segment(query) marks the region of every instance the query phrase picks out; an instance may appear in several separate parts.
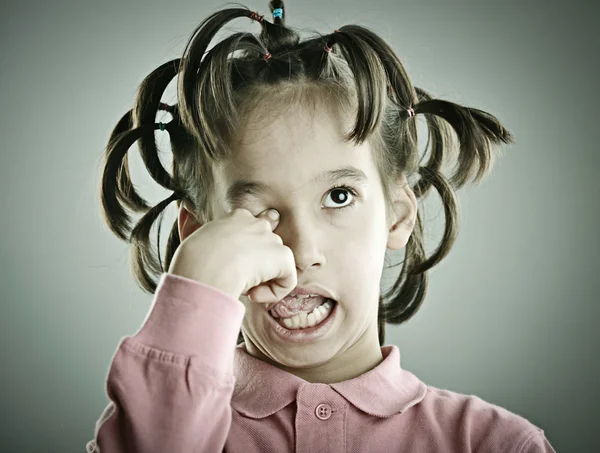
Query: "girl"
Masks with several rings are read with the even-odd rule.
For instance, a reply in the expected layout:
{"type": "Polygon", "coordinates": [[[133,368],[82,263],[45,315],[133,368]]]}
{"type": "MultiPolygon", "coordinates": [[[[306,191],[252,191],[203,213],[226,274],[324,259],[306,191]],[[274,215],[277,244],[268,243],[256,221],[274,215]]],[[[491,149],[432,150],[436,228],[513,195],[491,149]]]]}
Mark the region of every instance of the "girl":
{"type": "Polygon", "coordinates": [[[121,341],[107,377],[107,392],[111,401],[96,424],[95,439],[87,443],[88,452],[376,452],[554,452],[542,430],[520,416],[478,398],[431,387],[400,367],[399,348],[385,344],[385,323],[399,325],[415,315],[425,297],[429,270],[447,255],[457,236],[458,208],[454,190],[483,178],[491,167],[493,146],[514,141],[510,133],[489,113],[431,97],[425,90],[413,86],[400,60],[386,42],[366,28],[352,24],[302,41],[297,33],[286,26],[283,2],[271,1],[272,22],[244,7],[221,10],[202,22],[186,46],[183,57],[160,66],[142,82],[134,106],[116,126],[107,145],[101,197],[104,216],[113,233],[132,243],[134,275],[143,288],[154,295],[153,306],[138,333],[121,341]],[[446,224],[442,242],[431,256],[426,256],[418,201],[434,187],[444,203],[446,224]],[[153,179],[174,194],[152,208],[133,190],[126,153],[138,139],[143,160],[153,179]],[[171,228],[164,261],[151,251],[150,228],[166,206],[176,199],[180,215],[171,228]],[[386,250],[406,249],[401,271],[392,289],[382,296],[380,282],[386,250]],[[236,33],[206,50],[217,31],[240,18],[255,20],[261,34],[236,33]],[[154,130],[168,132],[173,156],[173,173],[166,172],[158,156],[154,130]],[[428,126],[429,160],[419,156],[415,115],[422,115],[428,126]],[[159,102],[168,84],[178,75],[178,105],[159,102]],[[455,172],[448,178],[442,173],[442,164],[456,156],[455,172]],[[145,214],[132,229],[126,209],[145,214]],[[158,109],[172,114],[170,123],[154,122],[158,109]]]}

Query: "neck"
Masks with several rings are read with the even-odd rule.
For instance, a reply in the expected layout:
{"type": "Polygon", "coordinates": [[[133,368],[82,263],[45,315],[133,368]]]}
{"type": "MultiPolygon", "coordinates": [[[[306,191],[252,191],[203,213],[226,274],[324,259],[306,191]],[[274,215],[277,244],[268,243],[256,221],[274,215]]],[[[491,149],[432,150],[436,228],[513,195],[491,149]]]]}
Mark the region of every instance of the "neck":
{"type": "Polygon", "coordinates": [[[383,357],[379,343],[376,323],[371,323],[366,331],[347,349],[343,349],[337,354],[325,363],[311,368],[302,368],[286,367],[265,356],[244,333],[246,351],[251,355],[292,374],[310,383],[320,383],[331,384],[356,378],[374,368],[382,362],[383,357]]]}

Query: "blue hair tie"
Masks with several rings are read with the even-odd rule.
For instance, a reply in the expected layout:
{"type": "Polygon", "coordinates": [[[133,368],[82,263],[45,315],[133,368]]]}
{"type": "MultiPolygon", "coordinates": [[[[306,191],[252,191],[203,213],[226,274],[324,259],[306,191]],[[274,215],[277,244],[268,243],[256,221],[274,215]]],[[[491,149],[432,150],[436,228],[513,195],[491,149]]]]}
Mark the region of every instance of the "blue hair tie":
{"type": "Polygon", "coordinates": [[[159,129],[162,131],[164,131],[166,128],[166,124],[161,122],[159,122],[158,125],[159,125],[159,129]]]}
{"type": "Polygon", "coordinates": [[[283,9],[281,8],[277,8],[272,11],[273,18],[279,17],[277,18],[282,18],[283,13],[283,9]]]}

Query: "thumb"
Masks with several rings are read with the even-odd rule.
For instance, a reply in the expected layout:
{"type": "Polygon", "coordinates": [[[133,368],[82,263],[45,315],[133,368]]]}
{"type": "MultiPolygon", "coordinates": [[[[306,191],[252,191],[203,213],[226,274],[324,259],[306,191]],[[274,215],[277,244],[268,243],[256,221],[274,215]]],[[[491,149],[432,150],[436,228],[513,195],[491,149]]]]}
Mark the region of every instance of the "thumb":
{"type": "Polygon", "coordinates": [[[276,228],[279,222],[280,216],[279,212],[277,210],[273,209],[269,209],[259,214],[258,217],[268,220],[271,225],[272,232],[276,228]]]}

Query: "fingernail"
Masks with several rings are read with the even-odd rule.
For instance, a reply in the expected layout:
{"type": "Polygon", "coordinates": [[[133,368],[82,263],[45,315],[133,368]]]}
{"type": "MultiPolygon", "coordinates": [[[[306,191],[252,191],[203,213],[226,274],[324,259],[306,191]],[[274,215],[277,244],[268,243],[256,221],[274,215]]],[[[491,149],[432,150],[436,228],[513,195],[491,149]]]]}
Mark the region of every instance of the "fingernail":
{"type": "Polygon", "coordinates": [[[274,221],[279,219],[279,214],[277,210],[273,210],[273,209],[268,211],[267,215],[270,219],[274,221]]]}

